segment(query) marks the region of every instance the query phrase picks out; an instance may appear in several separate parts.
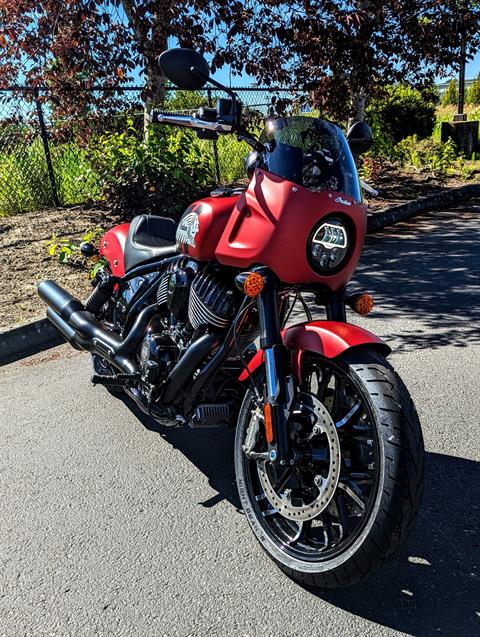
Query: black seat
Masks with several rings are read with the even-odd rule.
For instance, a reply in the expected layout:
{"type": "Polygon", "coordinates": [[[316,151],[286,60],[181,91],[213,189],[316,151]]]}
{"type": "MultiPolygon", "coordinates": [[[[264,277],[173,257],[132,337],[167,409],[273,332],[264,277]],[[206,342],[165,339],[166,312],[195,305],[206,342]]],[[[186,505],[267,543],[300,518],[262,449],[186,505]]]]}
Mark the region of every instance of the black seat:
{"type": "Polygon", "coordinates": [[[125,272],[136,266],[151,260],[159,258],[165,258],[176,255],[177,251],[175,239],[176,225],[172,219],[144,214],[136,217],[131,222],[125,243],[124,256],[125,272]]]}

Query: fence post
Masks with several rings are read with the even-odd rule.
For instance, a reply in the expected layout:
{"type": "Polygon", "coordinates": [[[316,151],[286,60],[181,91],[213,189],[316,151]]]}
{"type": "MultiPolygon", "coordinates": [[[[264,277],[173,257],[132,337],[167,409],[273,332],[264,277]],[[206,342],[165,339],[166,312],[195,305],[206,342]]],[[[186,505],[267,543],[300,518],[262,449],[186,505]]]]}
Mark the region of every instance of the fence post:
{"type": "Polygon", "coordinates": [[[34,96],[42,141],[44,150],[47,167],[47,170],[52,193],[53,202],[56,207],[60,206],[53,167],[51,159],[48,137],[48,133],[46,127],[41,103],[39,99],[39,93],[38,88],[34,88],[34,96]]]}
{"type": "MultiPolygon", "coordinates": [[[[218,154],[217,139],[212,140],[213,149],[214,165],[215,169],[216,177],[218,183],[220,183],[220,171],[218,154]]],[[[209,107],[212,107],[212,103],[211,90],[210,88],[207,89],[208,101],[209,107]]]]}

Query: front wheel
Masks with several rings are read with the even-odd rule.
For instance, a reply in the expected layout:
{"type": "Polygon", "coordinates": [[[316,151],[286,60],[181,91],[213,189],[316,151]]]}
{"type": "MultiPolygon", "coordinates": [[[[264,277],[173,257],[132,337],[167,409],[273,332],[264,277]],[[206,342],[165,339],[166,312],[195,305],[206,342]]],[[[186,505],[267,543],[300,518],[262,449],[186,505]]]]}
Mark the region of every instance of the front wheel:
{"type": "Polygon", "coordinates": [[[372,349],[350,350],[333,361],[307,351],[302,358],[301,380],[288,420],[289,433],[295,460],[293,466],[280,466],[265,459],[266,444],[264,435],[262,406],[257,403],[253,392],[247,392],[239,416],[235,444],[235,467],[238,491],[243,509],[257,539],[272,559],[295,580],[314,587],[333,588],[354,584],[378,568],[406,539],[419,505],[423,481],[424,451],[421,429],[416,410],[405,386],[386,360],[372,349]]]}

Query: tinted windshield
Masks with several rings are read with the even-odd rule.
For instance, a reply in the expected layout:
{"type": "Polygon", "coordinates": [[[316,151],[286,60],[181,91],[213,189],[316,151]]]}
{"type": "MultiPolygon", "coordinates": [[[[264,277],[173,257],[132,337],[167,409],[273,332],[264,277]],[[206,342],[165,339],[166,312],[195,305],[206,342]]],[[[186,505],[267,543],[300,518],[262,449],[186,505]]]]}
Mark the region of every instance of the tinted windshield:
{"type": "Polygon", "coordinates": [[[265,169],[283,178],[315,191],[330,190],[348,195],[357,201],[361,201],[361,194],[356,167],[345,137],[341,129],[329,122],[319,119],[301,116],[296,116],[269,121],[261,135],[260,142],[269,145],[270,150],[264,153],[262,162],[265,169]]]}

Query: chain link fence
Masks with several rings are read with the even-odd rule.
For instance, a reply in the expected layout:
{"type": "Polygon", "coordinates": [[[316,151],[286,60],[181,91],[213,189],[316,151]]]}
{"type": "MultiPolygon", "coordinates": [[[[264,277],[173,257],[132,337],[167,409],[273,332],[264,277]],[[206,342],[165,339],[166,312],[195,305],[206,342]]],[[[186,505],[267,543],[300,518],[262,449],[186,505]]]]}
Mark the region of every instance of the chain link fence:
{"type": "MultiPolygon", "coordinates": [[[[96,88],[92,103],[96,105],[85,116],[57,116],[55,103],[51,100],[47,90],[24,88],[0,89],[0,216],[55,206],[65,206],[97,201],[102,198],[103,177],[95,169],[92,153],[104,133],[124,131],[132,120],[138,129],[142,131],[144,114],[141,88],[108,89],[96,88]],[[107,98],[111,108],[102,111],[98,107],[103,97],[107,98]]],[[[243,159],[248,150],[245,144],[221,137],[218,141],[201,141],[202,145],[211,158],[213,171],[219,183],[228,183],[239,176],[243,159]]],[[[286,103],[301,97],[301,92],[286,89],[258,88],[235,88],[247,112],[258,121],[282,109],[286,103]]],[[[223,94],[209,90],[197,91],[194,96],[168,88],[164,110],[175,112],[190,112],[197,103],[213,104],[223,94]]]]}

